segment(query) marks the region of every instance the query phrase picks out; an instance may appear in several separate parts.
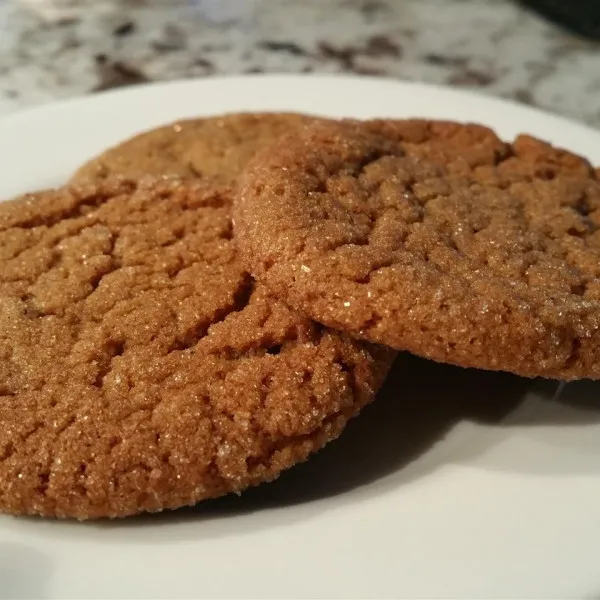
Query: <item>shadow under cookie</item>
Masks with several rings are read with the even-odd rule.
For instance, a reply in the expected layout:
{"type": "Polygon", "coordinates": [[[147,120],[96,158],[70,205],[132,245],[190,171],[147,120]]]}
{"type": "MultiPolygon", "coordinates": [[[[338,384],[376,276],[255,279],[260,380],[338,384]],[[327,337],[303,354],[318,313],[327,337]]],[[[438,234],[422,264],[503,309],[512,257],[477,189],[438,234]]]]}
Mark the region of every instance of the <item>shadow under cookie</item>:
{"type": "MultiPolygon", "coordinates": [[[[91,525],[105,529],[190,523],[200,520],[214,523],[214,528],[202,529],[208,536],[248,526],[250,521],[239,521],[238,517],[268,510],[305,506],[307,510],[274,512],[272,526],[300,518],[310,518],[312,511],[330,509],[320,501],[337,497],[341,503],[350,503],[406,485],[415,480],[432,476],[437,470],[452,465],[467,465],[482,469],[524,473],[532,476],[547,474],[549,470],[559,477],[575,474],[567,442],[585,445],[600,457],[600,443],[590,443],[591,438],[600,440],[596,433],[600,426],[600,403],[593,404],[600,388],[598,383],[569,384],[559,400],[553,400],[557,383],[543,380],[531,380],[503,373],[487,372],[444,365],[401,354],[376,402],[364,409],[360,417],[351,421],[342,436],[308,461],[284,473],[275,482],[246,491],[240,497],[230,496],[206,502],[195,507],[161,515],[136,517],[125,522],[102,522],[91,525]],[[506,442],[538,445],[557,443],[556,453],[565,452],[565,461],[543,461],[535,450],[530,456],[502,452],[502,445],[506,442]],[[225,528],[217,523],[231,519],[225,528]]],[[[265,522],[258,520],[258,527],[265,522]]]]}

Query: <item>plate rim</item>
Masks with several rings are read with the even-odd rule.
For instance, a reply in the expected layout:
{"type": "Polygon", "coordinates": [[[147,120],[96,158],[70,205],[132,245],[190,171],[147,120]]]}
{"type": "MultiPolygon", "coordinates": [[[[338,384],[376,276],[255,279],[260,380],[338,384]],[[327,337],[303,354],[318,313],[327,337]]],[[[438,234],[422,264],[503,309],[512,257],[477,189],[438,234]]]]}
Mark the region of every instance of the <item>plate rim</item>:
{"type": "Polygon", "coordinates": [[[544,108],[540,108],[522,103],[515,99],[487,94],[479,89],[471,90],[435,83],[401,79],[391,77],[338,73],[327,74],[323,73],[301,74],[279,73],[254,73],[250,74],[223,74],[192,78],[182,78],[154,81],[95,92],[89,92],[36,105],[24,107],[0,116],[0,127],[10,121],[24,119],[41,112],[67,109],[74,106],[110,102],[123,96],[143,95],[156,90],[179,87],[183,88],[224,83],[241,85],[253,82],[268,80],[274,83],[278,81],[329,81],[333,79],[350,84],[367,84],[390,85],[433,92],[450,96],[456,99],[483,102],[495,106],[518,111],[525,115],[548,118],[561,126],[576,127],[586,133],[600,135],[600,129],[581,121],[544,108]]]}

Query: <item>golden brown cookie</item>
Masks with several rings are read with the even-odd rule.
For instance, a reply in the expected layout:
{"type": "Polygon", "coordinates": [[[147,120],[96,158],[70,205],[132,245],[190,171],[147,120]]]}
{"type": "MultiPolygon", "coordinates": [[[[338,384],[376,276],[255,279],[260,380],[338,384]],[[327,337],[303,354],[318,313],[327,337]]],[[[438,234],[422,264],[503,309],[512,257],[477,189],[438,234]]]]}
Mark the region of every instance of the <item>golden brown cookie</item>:
{"type": "Polygon", "coordinates": [[[211,177],[218,178],[225,183],[233,182],[256,151],[266,146],[291,129],[302,126],[310,121],[310,117],[298,114],[269,113],[257,114],[242,114],[225,115],[218,117],[184,120],[142,133],[107,150],[81,167],[72,178],[72,183],[101,180],[107,177],[116,175],[137,178],[147,175],[174,175],[185,178],[211,177]]]}
{"type": "Polygon", "coordinates": [[[32,194],[0,206],[0,512],[77,518],[116,517],[175,508],[272,480],[283,470],[299,462],[337,436],[349,418],[374,397],[394,354],[324,328],[273,300],[262,285],[256,285],[239,263],[231,236],[231,191],[207,182],[158,179],[135,183],[123,180],[32,194]]]}
{"type": "Polygon", "coordinates": [[[527,136],[518,137],[512,144],[505,144],[491,131],[481,126],[421,121],[381,121],[368,123],[319,123],[305,129],[300,136],[285,138],[255,158],[242,181],[235,216],[235,234],[253,274],[277,296],[322,323],[361,338],[452,364],[563,379],[600,378],[600,183],[586,160],[527,136]]]}

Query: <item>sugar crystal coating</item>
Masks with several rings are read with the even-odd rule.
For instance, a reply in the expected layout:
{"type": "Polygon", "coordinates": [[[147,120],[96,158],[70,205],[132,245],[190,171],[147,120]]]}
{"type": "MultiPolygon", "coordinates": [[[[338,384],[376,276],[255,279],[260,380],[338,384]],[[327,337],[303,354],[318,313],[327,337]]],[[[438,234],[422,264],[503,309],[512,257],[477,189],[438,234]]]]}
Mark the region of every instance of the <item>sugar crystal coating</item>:
{"type": "Polygon", "coordinates": [[[394,354],[328,330],[286,308],[252,280],[239,262],[231,236],[231,189],[208,182],[160,178],[134,182],[124,179],[27,195],[0,207],[0,512],[79,518],[116,517],[188,505],[276,478],[281,471],[306,458],[340,433],[348,419],[373,397],[394,354]]]}
{"type": "Polygon", "coordinates": [[[481,126],[417,120],[327,123],[314,123],[295,136],[284,138],[255,157],[242,179],[234,212],[238,244],[252,273],[280,298],[324,324],[360,337],[451,364],[565,379],[600,378],[600,181],[586,160],[527,136],[520,136],[511,144],[504,143],[490,130],[481,126]]]}
{"type": "Polygon", "coordinates": [[[222,183],[233,183],[255,153],[292,129],[310,122],[313,118],[304,115],[289,113],[241,113],[221,116],[183,120],[141,133],[105,151],[79,168],[71,181],[77,183],[101,180],[110,176],[118,175],[136,178],[150,174],[161,175],[175,175],[184,178],[206,177],[219,179],[222,183]]]}

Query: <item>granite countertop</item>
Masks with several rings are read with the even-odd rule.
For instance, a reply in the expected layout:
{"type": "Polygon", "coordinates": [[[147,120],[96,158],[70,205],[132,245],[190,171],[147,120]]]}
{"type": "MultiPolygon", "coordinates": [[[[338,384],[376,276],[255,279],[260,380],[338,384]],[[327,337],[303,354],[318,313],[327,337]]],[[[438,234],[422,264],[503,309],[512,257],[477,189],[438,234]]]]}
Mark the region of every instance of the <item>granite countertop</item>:
{"type": "Polygon", "coordinates": [[[81,14],[51,21],[36,16],[20,5],[18,0],[0,0],[0,115],[27,106],[101,90],[151,81],[224,74],[265,72],[324,73],[340,72],[383,75],[397,78],[441,83],[514,99],[600,126],[600,45],[584,41],[562,31],[509,0],[246,0],[244,17],[215,13],[216,0],[176,1],[120,0],[120,10],[106,9],[112,2],[79,2],[81,14]]]}

